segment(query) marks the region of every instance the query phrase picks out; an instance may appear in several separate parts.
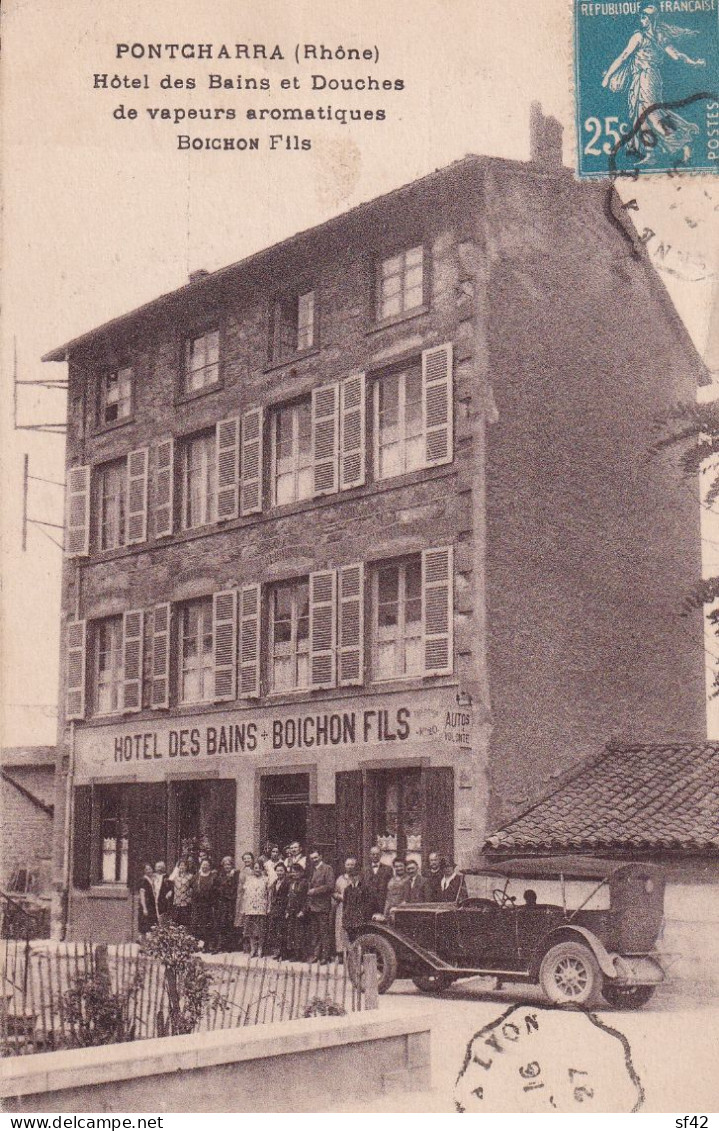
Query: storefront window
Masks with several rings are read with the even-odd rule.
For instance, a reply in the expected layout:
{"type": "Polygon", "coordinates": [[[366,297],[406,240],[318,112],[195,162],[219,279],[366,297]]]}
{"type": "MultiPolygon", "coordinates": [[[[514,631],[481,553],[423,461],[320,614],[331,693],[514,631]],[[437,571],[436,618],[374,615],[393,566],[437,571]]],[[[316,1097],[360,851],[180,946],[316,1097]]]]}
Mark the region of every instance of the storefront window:
{"type": "Polygon", "coordinates": [[[376,776],[374,827],[373,843],[381,849],[386,860],[398,855],[421,859],[423,808],[421,781],[421,770],[379,772],[376,776]]]}
{"type": "Polygon", "coordinates": [[[124,790],[111,787],[101,791],[99,797],[101,844],[101,882],[106,883],[127,883],[128,875],[128,862],[129,840],[127,804],[126,795],[124,790]]]}

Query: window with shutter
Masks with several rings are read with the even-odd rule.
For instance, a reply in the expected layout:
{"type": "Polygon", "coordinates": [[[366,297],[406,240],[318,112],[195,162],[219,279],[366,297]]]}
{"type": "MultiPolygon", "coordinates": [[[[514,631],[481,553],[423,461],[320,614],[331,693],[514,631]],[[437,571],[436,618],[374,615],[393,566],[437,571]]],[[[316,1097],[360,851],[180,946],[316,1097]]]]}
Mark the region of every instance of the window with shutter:
{"type": "Polygon", "coordinates": [[[425,549],[422,554],[422,616],[424,655],[424,673],[430,675],[451,674],[453,670],[453,609],[454,597],[453,552],[452,547],[425,549]]]}
{"type": "Polygon", "coordinates": [[[270,620],[270,683],[272,691],[290,691],[309,687],[309,579],[305,578],[280,583],[271,588],[269,596],[270,620]]]}
{"type": "Polygon", "coordinates": [[[212,429],[186,438],[182,446],[183,464],[182,487],[182,525],[184,529],[192,529],[215,522],[217,515],[217,446],[216,431],[212,429]]]}
{"type": "Polygon", "coordinates": [[[243,586],[240,592],[239,633],[239,696],[249,698],[258,697],[260,692],[260,641],[261,619],[261,588],[259,583],[243,586]]]}
{"type": "Polygon", "coordinates": [[[223,701],[234,700],[236,696],[236,666],[237,632],[236,622],[237,594],[235,590],[214,593],[213,601],[214,679],[214,701],[223,701]]]}
{"type": "Polygon", "coordinates": [[[282,505],[313,497],[312,427],[312,413],[310,398],[293,404],[280,406],[273,410],[271,421],[271,481],[273,505],[282,505]]]}
{"type": "Polygon", "coordinates": [[[242,414],[241,431],[241,468],[240,493],[241,515],[245,515],[262,512],[263,417],[263,410],[257,407],[242,414]]]}
{"type": "Polygon", "coordinates": [[[145,541],[147,536],[147,492],[148,450],[144,448],[129,452],[127,466],[128,478],[127,501],[127,544],[135,544],[145,541]]]}
{"type": "Polygon", "coordinates": [[[90,467],[86,465],[69,468],[67,474],[67,508],[65,551],[68,557],[88,556],[89,550],[90,520],[90,467]]]}
{"type": "Polygon", "coordinates": [[[336,611],[337,577],[334,570],[321,570],[310,574],[309,624],[310,688],[332,687],[336,686],[336,611]]]}
{"type": "Polygon", "coordinates": [[[423,431],[422,376],[419,364],[412,364],[400,369],[395,369],[381,376],[375,385],[375,429],[376,443],[375,474],[379,480],[403,474],[424,467],[426,440],[423,431]]]}
{"type": "Polygon", "coordinates": [[[217,453],[217,519],[229,519],[237,517],[238,513],[239,449],[240,417],[235,417],[218,422],[216,431],[217,453]]]}
{"type": "Polygon", "coordinates": [[[362,684],[364,680],[364,568],[363,563],[341,567],[338,573],[339,607],[339,623],[338,627],[339,643],[339,686],[348,686],[362,684]]]}
{"type": "Polygon", "coordinates": [[[425,457],[427,466],[436,466],[449,463],[453,460],[453,349],[450,343],[423,351],[422,359],[423,421],[426,448],[425,457]]]}
{"type": "Polygon", "coordinates": [[[68,623],[66,639],[67,661],[66,706],[66,720],[81,719],[85,718],[86,656],[86,623],[84,619],[68,623]]]}
{"type": "Polygon", "coordinates": [[[151,704],[152,708],[167,708],[169,704],[169,685],[171,608],[170,604],[164,603],[154,607],[153,618],[152,645],[152,673],[151,704]]]}
{"type": "Polygon", "coordinates": [[[312,393],[312,434],[313,480],[314,496],[335,493],[338,489],[338,451],[339,429],[338,425],[339,387],[336,383],[314,389],[312,393]]]}
{"type": "Polygon", "coordinates": [[[143,641],[144,637],[143,610],[125,612],[123,619],[123,712],[139,712],[142,707],[143,641]]]}
{"type": "Polygon", "coordinates": [[[173,528],[174,504],[174,442],[171,437],[158,443],[156,447],[155,488],[155,537],[159,538],[172,534],[173,528]]]}
{"type": "Polygon", "coordinates": [[[93,622],[92,640],[93,646],[93,709],[95,714],[102,715],[118,714],[123,708],[123,695],[124,679],[123,616],[105,618],[93,622]]]}
{"type": "Polygon", "coordinates": [[[365,408],[365,373],[357,373],[343,380],[340,387],[340,488],[345,489],[362,485],[365,480],[365,447],[366,431],[365,408]]]}
{"type": "Polygon", "coordinates": [[[178,610],[180,671],[179,686],[179,699],[181,703],[212,702],[214,689],[213,602],[211,598],[202,598],[182,604],[178,610]]]}
{"type": "Polygon", "coordinates": [[[127,462],[123,459],[105,465],[97,470],[98,545],[101,551],[112,550],[125,545],[126,537],[127,482],[127,462]]]}

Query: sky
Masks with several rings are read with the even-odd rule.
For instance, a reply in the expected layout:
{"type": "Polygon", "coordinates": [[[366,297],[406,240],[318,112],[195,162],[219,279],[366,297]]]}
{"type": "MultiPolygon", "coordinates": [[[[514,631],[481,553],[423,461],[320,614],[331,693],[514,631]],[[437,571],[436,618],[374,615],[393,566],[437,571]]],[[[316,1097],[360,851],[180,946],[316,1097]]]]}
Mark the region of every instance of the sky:
{"type": "MultiPolygon", "coordinates": [[[[568,0],[395,0],[390,4],[369,0],[268,0],[258,3],[114,0],[5,0],[2,17],[3,247],[1,358],[3,389],[1,416],[3,744],[54,743],[58,670],[58,628],[61,556],[53,527],[29,527],[26,553],[21,552],[23,455],[30,457],[29,515],[50,522],[62,522],[62,490],[52,483],[64,480],[63,439],[13,428],[13,369],[22,381],[64,376],[64,365],[43,365],[40,359],[50,348],[185,283],[189,270],[219,268],[472,152],[523,160],[528,157],[530,104],[535,100],[565,125],[565,162],[573,164],[572,8],[568,0]],[[254,130],[241,116],[248,106],[325,105],[386,109],[385,121],[279,125],[278,132],[312,136],[311,154],[285,149],[255,153],[177,150],[177,133],[202,133],[206,123],[178,126],[148,117],[147,106],[236,108],[237,121],[205,131],[240,136],[254,130]],[[289,57],[283,62],[116,58],[117,44],[175,43],[279,44],[289,57]],[[345,91],[311,94],[305,89],[311,74],[402,79],[405,90],[366,95],[345,91]],[[299,67],[291,56],[297,43],[378,49],[379,61],[367,63],[308,62],[299,67]],[[274,89],[266,96],[243,90],[206,90],[209,72],[230,78],[269,77],[274,89]],[[95,74],[150,78],[151,91],[93,89],[95,74]],[[165,74],[174,81],[196,78],[196,91],[156,88],[165,74]],[[278,80],[298,75],[306,86],[299,94],[277,90],[278,80]],[[112,116],[119,106],[139,109],[136,121],[112,116]]],[[[633,216],[639,230],[651,230],[648,247],[698,349],[719,361],[719,316],[714,312],[714,341],[708,346],[717,262],[712,185],[705,178],[656,178],[621,189],[638,200],[633,216]]],[[[18,396],[18,422],[35,424],[65,418],[63,393],[22,387],[18,396]]],[[[715,554],[719,537],[707,531],[705,554],[715,554]]]]}

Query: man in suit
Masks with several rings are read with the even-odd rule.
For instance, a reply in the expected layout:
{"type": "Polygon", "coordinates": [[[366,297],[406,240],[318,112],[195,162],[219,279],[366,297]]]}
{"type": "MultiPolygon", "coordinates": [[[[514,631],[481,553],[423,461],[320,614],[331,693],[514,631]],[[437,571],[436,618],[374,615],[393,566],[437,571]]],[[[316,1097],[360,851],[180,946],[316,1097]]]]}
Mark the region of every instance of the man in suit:
{"type": "Polygon", "coordinates": [[[456,864],[453,861],[449,860],[444,862],[444,875],[441,882],[441,901],[456,903],[459,899],[467,898],[467,889],[463,874],[457,868],[456,864]]]}
{"type": "Polygon", "coordinates": [[[427,889],[427,897],[429,902],[438,902],[442,901],[442,883],[444,875],[444,861],[438,852],[432,850],[428,857],[428,872],[425,877],[427,889]]]}
{"type": "Polygon", "coordinates": [[[310,924],[312,953],[310,960],[326,964],[332,952],[331,912],[332,908],[332,894],[334,890],[335,878],[332,868],[322,860],[322,854],[319,849],[313,848],[308,859],[311,867],[307,899],[307,906],[310,924]]]}
{"type": "Polygon", "coordinates": [[[393,874],[391,866],[381,863],[381,850],[375,846],[370,849],[369,856],[369,863],[362,875],[362,879],[367,901],[366,913],[369,919],[374,914],[383,912],[386,898],[387,888],[393,874]]]}
{"type": "Polygon", "coordinates": [[[416,861],[412,860],[408,860],[406,866],[407,880],[407,903],[421,903],[428,902],[427,886],[426,881],[419,873],[419,868],[416,861]]]}

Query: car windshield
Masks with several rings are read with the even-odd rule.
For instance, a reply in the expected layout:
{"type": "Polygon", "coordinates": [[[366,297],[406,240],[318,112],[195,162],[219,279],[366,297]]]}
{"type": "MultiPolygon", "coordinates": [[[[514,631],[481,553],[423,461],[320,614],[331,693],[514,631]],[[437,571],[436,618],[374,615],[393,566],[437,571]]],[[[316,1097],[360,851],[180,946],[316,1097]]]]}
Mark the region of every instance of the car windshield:
{"type": "Polygon", "coordinates": [[[508,877],[496,872],[495,874],[467,874],[465,878],[469,897],[494,900],[494,891],[505,892],[509,899],[514,898],[514,907],[525,905],[524,892],[530,890],[535,891],[537,904],[563,906],[568,910],[607,910],[610,906],[610,895],[609,886],[595,878],[565,880],[564,885],[560,876],[550,878],[544,877],[508,877]]]}

